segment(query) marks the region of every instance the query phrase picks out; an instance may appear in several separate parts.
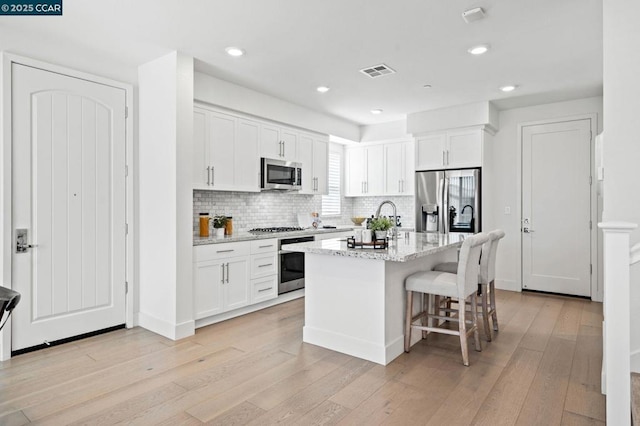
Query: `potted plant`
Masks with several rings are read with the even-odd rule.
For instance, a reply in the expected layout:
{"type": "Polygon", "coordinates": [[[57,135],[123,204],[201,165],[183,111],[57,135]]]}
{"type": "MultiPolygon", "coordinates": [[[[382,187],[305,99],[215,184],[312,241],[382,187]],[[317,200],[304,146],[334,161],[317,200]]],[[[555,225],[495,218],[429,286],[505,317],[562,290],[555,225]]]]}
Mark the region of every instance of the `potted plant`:
{"type": "Polygon", "coordinates": [[[386,217],[379,217],[371,220],[370,225],[370,229],[375,232],[376,239],[385,239],[387,235],[387,232],[393,225],[392,221],[386,217]]]}
{"type": "Polygon", "coordinates": [[[214,230],[215,228],[215,236],[218,237],[224,237],[225,231],[225,226],[227,222],[227,216],[225,215],[215,215],[212,219],[214,230]]]}

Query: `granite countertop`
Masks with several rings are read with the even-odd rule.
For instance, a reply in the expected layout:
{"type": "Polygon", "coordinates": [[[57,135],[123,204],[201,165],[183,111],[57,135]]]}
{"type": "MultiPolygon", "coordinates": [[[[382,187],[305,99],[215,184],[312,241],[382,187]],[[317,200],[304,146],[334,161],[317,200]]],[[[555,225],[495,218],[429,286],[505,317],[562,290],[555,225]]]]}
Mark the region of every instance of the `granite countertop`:
{"type": "Polygon", "coordinates": [[[326,234],[353,230],[353,226],[338,226],[335,228],[319,228],[321,229],[310,228],[300,231],[283,232],[273,233],[254,233],[246,231],[235,232],[231,235],[227,235],[222,238],[218,238],[214,236],[206,237],[200,237],[194,234],[193,243],[194,246],[211,244],[235,242],[276,238],[285,238],[312,235],[326,234]]]}
{"type": "Polygon", "coordinates": [[[407,232],[403,236],[402,232],[397,241],[390,241],[390,246],[386,249],[360,248],[348,248],[345,239],[332,239],[287,245],[287,250],[308,253],[367,259],[374,259],[397,262],[407,262],[425,256],[461,246],[466,234],[457,233],[445,234],[434,234],[407,232]]]}

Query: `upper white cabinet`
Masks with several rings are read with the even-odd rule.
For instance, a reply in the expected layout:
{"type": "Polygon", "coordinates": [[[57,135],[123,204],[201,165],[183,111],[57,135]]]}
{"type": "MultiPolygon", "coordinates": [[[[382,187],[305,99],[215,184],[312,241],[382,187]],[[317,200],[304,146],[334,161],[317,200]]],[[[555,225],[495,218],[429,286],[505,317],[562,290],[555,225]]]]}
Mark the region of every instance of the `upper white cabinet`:
{"type": "Polygon", "coordinates": [[[384,195],[413,195],[414,189],[414,175],[415,169],[414,164],[414,146],[412,142],[405,142],[401,143],[393,143],[384,145],[385,168],[384,172],[385,176],[384,195]]]}
{"type": "Polygon", "coordinates": [[[298,133],[291,129],[271,124],[263,123],[261,133],[261,149],[260,147],[261,156],[267,158],[279,159],[287,161],[295,161],[297,154],[298,133]]]}
{"type": "Polygon", "coordinates": [[[260,124],[256,121],[200,107],[194,107],[194,134],[193,181],[195,189],[227,190],[238,191],[259,191],[259,148],[260,124]]]}
{"type": "Polygon", "coordinates": [[[302,185],[301,194],[328,194],[328,156],[329,142],[326,138],[304,134],[300,134],[298,138],[297,151],[297,161],[302,164],[302,185]]]}
{"type": "Polygon", "coordinates": [[[453,169],[473,167],[478,167],[482,166],[482,159],[484,130],[480,128],[475,129],[455,130],[440,133],[417,137],[416,142],[416,170],[449,169],[453,169]]]}
{"type": "Polygon", "coordinates": [[[392,142],[383,144],[377,143],[362,147],[350,148],[346,150],[346,171],[345,196],[352,196],[413,195],[414,161],[414,147],[412,142],[392,142]]]}
{"type": "Polygon", "coordinates": [[[348,148],[346,155],[346,196],[370,196],[383,195],[384,181],[384,152],[383,145],[372,145],[367,147],[348,148]]]}

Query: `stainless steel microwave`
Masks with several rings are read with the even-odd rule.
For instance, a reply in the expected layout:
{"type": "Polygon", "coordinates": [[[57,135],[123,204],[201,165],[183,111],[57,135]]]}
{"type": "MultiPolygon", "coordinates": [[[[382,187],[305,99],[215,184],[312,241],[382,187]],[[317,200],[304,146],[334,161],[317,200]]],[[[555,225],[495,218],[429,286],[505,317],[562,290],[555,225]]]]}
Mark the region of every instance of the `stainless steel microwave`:
{"type": "Polygon", "coordinates": [[[292,162],[267,158],[261,158],[261,190],[297,190],[301,189],[302,181],[302,165],[296,162],[292,162]]]}

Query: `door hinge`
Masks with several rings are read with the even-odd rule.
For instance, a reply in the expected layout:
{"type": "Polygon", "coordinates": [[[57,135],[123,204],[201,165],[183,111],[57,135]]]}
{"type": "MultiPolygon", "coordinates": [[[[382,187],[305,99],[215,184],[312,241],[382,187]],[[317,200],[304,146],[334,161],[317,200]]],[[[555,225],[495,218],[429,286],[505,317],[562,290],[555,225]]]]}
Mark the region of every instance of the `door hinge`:
{"type": "Polygon", "coordinates": [[[589,185],[592,185],[592,176],[589,176],[589,185]]]}
{"type": "Polygon", "coordinates": [[[592,222],[590,219],[589,224],[589,228],[591,231],[592,227],[592,222]]]}
{"type": "Polygon", "coordinates": [[[593,140],[593,133],[590,129],[590,142],[594,141],[593,140]]]}
{"type": "Polygon", "coordinates": [[[129,110],[128,111],[128,106],[125,106],[125,119],[127,119],[129,114],[128,112],[129,110]]]}
{"type": "Polygon", "coordinates": [[[591,276],[593,272],[593,268],[591,263],[590,265],[590,272],[591,276]]]}
{"type": "Polygon", "coordinates": [[[125,177],[128,177],[129,173],[128,165],[125,165],[125,177]]]}
{"type": "Polygon", "coordinates": [[[125,233],[127,236],[129,232],[128,223],[125,223],[125,233]]]}
{"type": "Polygon", "coordinates": [[[125,281],[125,294],[128,294],[129,288],[128,281],[125,281]]]}

